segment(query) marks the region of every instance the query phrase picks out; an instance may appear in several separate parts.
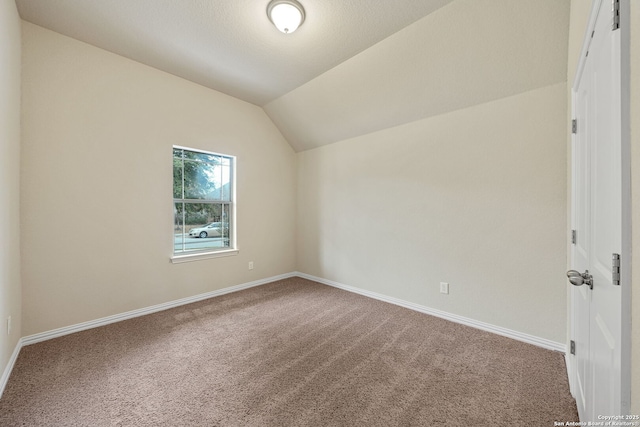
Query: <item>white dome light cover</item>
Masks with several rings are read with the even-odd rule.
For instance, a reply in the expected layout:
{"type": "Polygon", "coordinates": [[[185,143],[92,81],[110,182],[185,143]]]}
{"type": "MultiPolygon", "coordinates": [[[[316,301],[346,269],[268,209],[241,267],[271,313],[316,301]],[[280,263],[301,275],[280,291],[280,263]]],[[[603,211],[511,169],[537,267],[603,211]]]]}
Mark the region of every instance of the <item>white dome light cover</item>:
{"type": "Polygon", "coordinates": [[[283,33],[288,34],[293,32],[304,22],[305,16],[304,8],[302,6],[297,0],[272,0],[269,4],[267,10],[267,14],[271,22],[283,33]]]}

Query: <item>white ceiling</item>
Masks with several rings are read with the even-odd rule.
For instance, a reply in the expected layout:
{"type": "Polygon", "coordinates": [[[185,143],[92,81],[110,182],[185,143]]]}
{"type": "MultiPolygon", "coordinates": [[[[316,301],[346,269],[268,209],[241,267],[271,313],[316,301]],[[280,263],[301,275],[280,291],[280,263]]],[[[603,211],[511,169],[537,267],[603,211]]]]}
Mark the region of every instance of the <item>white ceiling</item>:
{"type": "Polygon", "coordinates": [[[301,0],[306,12],[306,20],[297,32],[287,35],[280,33],[266,17],[267,0],[15,0],[21,17],[30,22],[255,104],[263,106],[307,82],[451,1],[445,0],[301,0]]]}

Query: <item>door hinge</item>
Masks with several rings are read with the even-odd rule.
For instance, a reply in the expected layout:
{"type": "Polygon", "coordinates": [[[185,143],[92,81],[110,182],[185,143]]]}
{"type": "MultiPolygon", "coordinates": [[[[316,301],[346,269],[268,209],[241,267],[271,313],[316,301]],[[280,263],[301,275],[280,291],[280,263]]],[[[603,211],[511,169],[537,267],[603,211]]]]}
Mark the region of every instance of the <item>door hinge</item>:
{"type": "Polygon", "coordinates": [[[577,242],[577,234],[576,230],[571,230],[571,243],[575,245],[577,242]]]}
{"type": "Polygon", "coordinates": [[[612,255],[612,284],[618,286],[620,286],[620,255],[615,253],[613,254],[612,255]]]}
{"type": "Polygon", "coordinates": [[[612,0],[612,16],[613,14],[612,23],[612,31],[614,31],[620,28],[620,1],[618,0],[612,0]]]}
{"type": "Polygon", "coordinates": [[[575,355],[576,353],[576,349],[575,342],[576,341],[572,340],[570,342],[570,354],[575,355]]]}
{"type": "Polygon", "coordinates": [[[573,119],[571,124],[572,134],[576,134],[577,132],[577,119],[573,119]]]}

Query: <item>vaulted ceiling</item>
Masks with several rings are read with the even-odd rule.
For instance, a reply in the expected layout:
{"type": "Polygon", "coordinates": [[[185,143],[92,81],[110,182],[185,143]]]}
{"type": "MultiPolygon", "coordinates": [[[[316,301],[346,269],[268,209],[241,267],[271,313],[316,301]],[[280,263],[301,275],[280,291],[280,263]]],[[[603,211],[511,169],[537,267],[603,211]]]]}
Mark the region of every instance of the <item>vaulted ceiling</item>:
{"type": "Polygon", "coordinates": [[[385,128],[566,80],[566,60],[569,11],[567,0],[300,0],[306,11],[306,21],[295,33],[285,35],[276,30],[266,16],[267,0],[16,0],[21,17],[25,20],[263,107],[296,151],[309,149],[385,128]]]}

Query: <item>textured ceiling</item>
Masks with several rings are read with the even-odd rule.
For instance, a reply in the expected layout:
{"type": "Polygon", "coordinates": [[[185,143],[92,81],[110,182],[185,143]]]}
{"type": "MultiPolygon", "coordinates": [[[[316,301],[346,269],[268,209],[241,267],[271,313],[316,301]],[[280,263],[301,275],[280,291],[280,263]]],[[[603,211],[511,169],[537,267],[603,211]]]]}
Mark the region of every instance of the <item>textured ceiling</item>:
{"type": "Polygon", "coordinates": [[[30,22],[261,106],[291,91],[446,4],[452,0],[301,0],[306,11],[306,20],[296,33],[285,35],[275,29],[266,16],[267,0],[15,0],[21,17],[30,22]]]}

